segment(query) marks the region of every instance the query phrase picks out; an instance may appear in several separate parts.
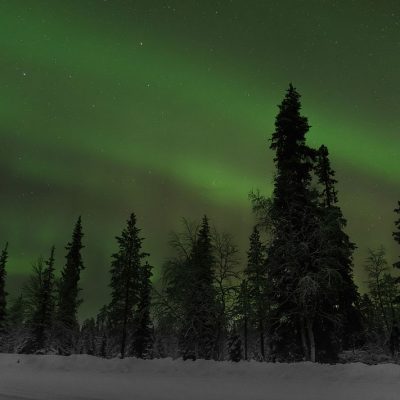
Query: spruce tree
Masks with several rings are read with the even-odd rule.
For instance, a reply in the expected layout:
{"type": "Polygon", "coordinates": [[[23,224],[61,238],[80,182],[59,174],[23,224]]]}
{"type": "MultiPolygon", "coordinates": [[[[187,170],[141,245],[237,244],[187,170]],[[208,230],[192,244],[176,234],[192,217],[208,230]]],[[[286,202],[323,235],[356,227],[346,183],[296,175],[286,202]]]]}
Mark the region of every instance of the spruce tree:
{"type": "Polygon", "coordinates": [[[260,239],[260,235],[257,226],[255,226],[250,237],[250,245],[248,253],[247,252],[248,258],[247,266],[244,272],[246,277],[248,293],[250,304],[252,321],[255,325],[259,337],[261,358],[265,360],[265,342],[266,314],[268,301],[267,292],[267,276],[262,244],[260,239]]]}
{"type": "Polygon", "coordinates": [[[353,253],[356,248],[344,230],[347,223],[338,204],[338,198],[335,186],[337,182],[334,171],[331,167],[327,146],[321,146],[318,152],[315,170],[319,183],[322,188],[320,195],[320,205],[321,233],[324,237],[324,258],[331,268],[338,272],[340,276],[336,286],[325,304],[325,313],[336,317],[336,324],[333,319],[322,324],[325,328],[320,333],[319,338],[324,344],[326,356],[334,359],[340,345],[346,349],[353,345],[359,340],[362,329],[362,320],[360,312],[356,307],[359,302],[359,294],[353,279],[353,253]],[[336,339],[331,335],[336,330],[336,339]],[[336,341],[336,350],[331,346],[336,341]],[[326,340],[330,335],[330,342],[326,340]]]}
{"type": "Polygon", "coordinates": [[[198,358],[209,359],[213,357],[216,343],[216,313],[217,311],[215,289],[213,285],[214,281],[214,273],[213,269],[214,259],[212,249],[210,230],[207,216],[204,216],[187,265],[187,282],[184,294],[185,298],[184,309],[183,326],[181,330],[180,341],[180,351],[184,359],[194,359],[198,358]]]}
{"type": "Polygon", "coordinates": [[[2,345],[0,347],[2,352],[18,353],[21,352],[24,347],[29,334],[27,327],[26,319],[27,315],[27,305],[25,300],[22,295],[17,296],[19,297],[14,298],[11,302],[10,306],[7,311],[7,333],[4,338],[2,345]]]}
{"type": "Polygon", "coordinates": [[[358,300],[356,288],[352,280],[352,252],[354,247],[343,230],[345,221],[337,204],[334,173],[330,166],[327,148],[323,145],[318,152],[306,145],[306,134],[309,128],[307,118],[301,115],[300,94],[290,85],[275,121],[275,131],[272,136],[270,148],[276,152],[274,160],[277,171],[274,181],[273,195],[271,199],[266,199],[259,195],[252,195],[253,208],[260,218],[260,223],[266,227],[271,238],[267,247],[266,264],[270,286],[267,297],[271,306],[270,320],[272,357],[281,360],[298,360],[303,359],[324,361],[335,360],[340,346],[341,334],[338,330],[338,326],[343,326],[354,317],[354,302],[358,300]],[[313,184],[314,173],[322,190],[320,194],[313,184]]]}
{"type": "Polygon", "coordinates": [[[249,290],[248,287],[248,283],[246,279],[243,279],[240,285],[237,301],[236,313],[238,317],[240,323],[241,323],[243,331],[243,335],[244,359],[248,361],[249,327],[249,322],[251,311],[249,290]]]}
{"type": "Polygon", "coordinates": [[[26,312],[26,303],[22,295],[19,295],[11,304],[8,310],[7,320],[9,325],[11,328],[15,327],[19,328],[23,326],[25,322],[26,312]]]}
{"type": "MultiPolygon", "coordinates": [[[[396,231],[394,232],[393,233],[394,240],[400,245],[400,201],[398,201],[398,208],[393,211],[398,215],[398,219],[395,221],[396,231]]],[[[400,261],[399,261],[395,263],[394,262],[394,267],[400,269],[400,261]]]]}
{"type": "Polygon", "coordinates": [[[334,205],[338,203],[337,192],[335,188],[337,181],[335,178],[335,171],[331,168],[328,149],[325,145],[321,145],[318,151],[317,162],[315,167],[315,171],[318,178],[318,181],[321,185],[323,189],[321,193],[322,203],[324,207],[329,208],[334,205]]]}
{"type": "Polygon", "coordinates": [[[204,216],[197,240],[193,250],[193,256],[192,261],[195,274],[194,277],[197,281],[198,287],[195,293],[195,300],[194,302],[197,307],[195,310],[195,324],[198,334],[199,343],[198,350],[198,357],[206,359],[212,358],[215,344],[216,308],[214,281],[214,273],[213,269],[214,259],[212,247],[210,230],[207,216],[204,216]]]}
{"type": "Polygon", "coordinates": [[[397,309],[398,305],[399,291],[397,279],[390,274],[385,252],[384,247],[374,250],[369,250],[369,254],[366,260],[365,268],[368,274],[368,286],[371,300],[374,306],[375,312],[375,320],[379,330],[377,339],[379,345],[391,347],[394,343],[392,343],[394,337],[393,333],[394,327],[397,332],[398,313],[397,309]]]}
{"type": "Polygon", "coordinates": [[[7,303],[6,298],[7,294],[5,289],[6,273],[6,265],[8,258],[8,244],[7,242],[0,256],[0,335],[4,334],[6,329],[7,303]]]}
{"type": "Polygon", "coordinates": [[[274,160],[277,170],[274,186],[273,206],[275,213],[287,213],[288,202],[296,204],[295,201],[302,204],[308,201],[308,184],[311,182],[312,160],[314,153],[306,144],[305,136],[309,129],[307,118],[300,114],[301,107],[300,100],[300,95],[291,84],[281,105],[279,105],[279,112],[276,118],[275,125],[275,131],[272,136],[270,148],[276,152],[274,160]]]}
{"type": "Polygon", "coordinates": [[[98,336],[96,346],[96,355],[101,356],[99,357],[106,358],[108,355],[109,349],[108,349],[110,333],[110,322],[109,307],[105,304],[100,310],[96,317],[96,331],[98,336]]]}
{"type": "Polygon", "coordinates": [[[126,353],[127,343],[131,338],[127,337],[134,320],[134,311],[140,299],[140,277],[142,261],[149,254],[142,252],[142,244],[143,238],[139,237],[140,230],[136,225],[136,216],[132,213],[127,223],[120,236],[116,238],[119,247],[118,252],[112,256],[111,272],[111,280],[110,285],[111,289],[110,318],[114,335],[118,337],[120,358],[124,358],[126,353]]]}
{"type": "Polygon", "coordinates": [[[151,290],[152,286],[151,281],[152,272],[151,271],[152,268],[147,262],[139,268],[138,296],[138,302],[135,313],[133,327],[134,325],[132,348],[132,352],[136,357],[141,358],[149,357],[149,353],[153,342],[153,332],[150,315],[151,297],[151,290]]]}
{"type": "Polygon", "coordinates": [[[275,357],[286,360],[301,359],[304,352],[308,353],[303,343],[303,352],[300,339],[307,335],[311,354],[305,354],[306,358],[313,357],[315,350],[313,324],[315,309],[315,294],[309,296],[308,289],[316,272],[316,267],[310,258],[315,246],[316,214],[315,194],[310,190],[311,176],[315,152],[307,146],[305,136],[309,128],[307,118],[300,114],[301,107],[299,94],[291,84],[281,105],[275,123],[275,131],[272,136],[270,148],[276,152],[274,160],[277,171],[275,177],[273,195],[269,210],[271,240],[267,254],[267,263],[272,285],[271,301],[275,303],[272,325],[273,351],[275,357]]]}
{"type": "Polygon", "coordinates": [[[49,260],[44,261],[41,256],[33,266],[32,273],[24,287],[24,298],[27,308],[27,326],[29,330],[29,339],[24,348],[24,352],[31,353],[48,350],[51,344],[50,340],[52,336],[53,330],[55,299],[54,268],[54,245],[51,249],[49,260]]]}
{"type": "Polygon", "coordinates": [[[27,324],[28,332],[27,339],[22,351],[24,353],[33,353],[38,350],[36,338],[40,324],[41,299],[43,291],[44,269],[44,261],[42,257],[39,257],[32,265],[32,271],[27,282],[26,283],[23,288],[23,292],[27,307],[26,311],[27,317],[27,324]]]}
{"type": "Polygon", "coordinates": [[[57,313],[56,316],[58,350],[60,354],[70,354],[73,350],[76,338],[79,333],[79,325],[77,319],[77,314],[78,308],[81,303],[79,296],[80,289],[79,287],[80,273],[84,268],[81,251],[84,247],[82,243],[83,234],[82,230],[81,217],[79,217],[73,230],[72,241],[67,244],[66,248],[67,252],[66,259],[66,263],[61,273],[61,278],[59,282],[58,293],[57,313]]]}
{"type": "Polygon", "coordinates": [[[33,352],[38,350],[45,349],[49,346],[53,327],[55,307],[55,301],[54,260],[54,253],[55,250],[54,245],[51,249],[50,255],[44,266],[41,258],[38,263],[34,268],[34,274],[30,289],[30,299],[32,311],[31,318],[29,323],[31,331],[32,337],[30,345],[30,351],[33,352]]]}

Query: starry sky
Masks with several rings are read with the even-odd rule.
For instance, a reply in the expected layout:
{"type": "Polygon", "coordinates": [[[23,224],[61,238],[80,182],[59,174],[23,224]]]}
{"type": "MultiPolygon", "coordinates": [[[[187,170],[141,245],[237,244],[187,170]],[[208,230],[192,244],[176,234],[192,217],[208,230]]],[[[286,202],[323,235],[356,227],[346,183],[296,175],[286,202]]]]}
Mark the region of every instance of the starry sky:
{"type": "Polygon", "coordinates": [[[56,245],[58,270],[64,263],[64,246],[69,239],[76,218],[82,214],[85,236],[82,316],[90,315],[108,300],[108,274],[111,253],[116,249],[115,235],[120,233],[130,212],[136,212],[157,280],[162,262],[169,255],[168,240],[169,231],[179,229],[181,218],[198,219],[206,212],[219,230],[232,232],[244,256],[250,231],[254,222],[248,197],[249,190],[258,189],[267,196],[271,193],[274,168],[268,142],[274,127],[274,118],[290,81],[302,95],[303,112],[312,127],[307,137],[310,145],[328,145],[339,183],[340,204],[348,221],[348,232],[358,247],[355,257],[355,280],[362,289],[364,285],[363,263],[368,247],[385,246],[391,264],[400,252],[392,238],[394,209],[400,196],[400,2],[396,0],[278,0],[227,0],[221,1],[199,0],[70,0],[0,1],[0,167],[1,181],[0,204],[0,242],[9,241],[8,290],[13,298],[17,294],[38,255],[47,255],[52,244],[56,245]]]}

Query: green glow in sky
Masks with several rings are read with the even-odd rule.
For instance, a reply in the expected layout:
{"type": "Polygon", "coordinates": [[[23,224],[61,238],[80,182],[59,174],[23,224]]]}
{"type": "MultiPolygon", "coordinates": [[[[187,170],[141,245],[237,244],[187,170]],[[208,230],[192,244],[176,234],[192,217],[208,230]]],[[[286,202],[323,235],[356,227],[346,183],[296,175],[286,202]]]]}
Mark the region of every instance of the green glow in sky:
{"type": "Polygon", "coordinates": [[[10,242],[9,283],[14,290],[19,287],[35,258],[56,244],[59,269],[63,262],[64,248],[77,215],[82,215],[86,239],[83,314],[90,312],[106,301],[109,262],[115,239],[130,212],[136,212],[146,240],[145,245],[157,270],[168,253],[168,231],[178,228],[180,217],[198,218],[206,212],[218,227],[232,232],[244,252],[253,221],[247,195],[253,188],[269,195],[274,171],[268,143],[279,104],[291,80],[303,96],[303,112],[310,120],[309,142],[314,145],[327,144],[339,181],[341,205],[349,223],[349,232],[359,248],[356,257],[356,277],[362,287],[362,263],[368,246],[386,245],[391,262],[398,255],[392,238],[393,210],[400,195],[400,96],[399,92],[400,48],[399,34],[400,6],[398,2],[356,1],[352,2],[290,1],[124,1],[73,0],[66,2],[26,1],[0,3],[0,94],[1,175],[2,179],[0,240],[10,242]]]}

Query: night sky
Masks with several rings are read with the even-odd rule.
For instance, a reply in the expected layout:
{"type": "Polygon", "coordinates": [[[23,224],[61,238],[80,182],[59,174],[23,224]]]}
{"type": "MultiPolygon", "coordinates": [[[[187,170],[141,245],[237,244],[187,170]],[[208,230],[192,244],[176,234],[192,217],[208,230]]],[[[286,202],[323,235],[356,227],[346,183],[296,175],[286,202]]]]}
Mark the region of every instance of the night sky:
{"type": "Polygon", "coordinates": [[[302,0],[160,1],[16,0],[0,2],[0,167],[1,181],[0,204],[0,242],[9,241],[8,292],[15,297],[33,263],[40,254],[47,256],[51,245],[56,244],[58,270],[64,263],[65,247],[77,217],[82,214],[85,236],[82,316],[87,316],[108,301],[108,274],[111,253],[116,249],[115,235],[119,234],[131,212],[135,211],[157,277],[161,263],[168,255],[168,233],[180,227],[180,218],[199,219],[205,212],[220,230],[232,232],[243,253],[254,221],[247,192],[259,188],[266,196],[271,193],[274,168],[268,142],[274,127],[274,118],[290,81],[302,95],[303,112],[312,127],[308,135],[309,144],[328,146],[339,183],[340,204],[348,221],[348,232],[357,245],[355,273],[357,285],[364,286],[363,263],[368,247],[385,246],[391,264],[400,252],[392,238],[394,209],[400,196],[400,2],[396,0],[330,1],[302,0]]]}

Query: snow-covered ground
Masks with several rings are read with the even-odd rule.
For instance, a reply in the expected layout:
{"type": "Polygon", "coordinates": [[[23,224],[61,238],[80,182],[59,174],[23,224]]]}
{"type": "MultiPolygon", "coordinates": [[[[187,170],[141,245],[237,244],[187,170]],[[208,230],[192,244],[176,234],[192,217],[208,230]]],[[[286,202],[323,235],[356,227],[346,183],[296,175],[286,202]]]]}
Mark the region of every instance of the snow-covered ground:
{"type": "Polygon", "coordinates": [[[280,400],[303,399],[334,400],[379,400],[400,399],[400,365],[386,364],[370,366],[358,363],[342,365],[321,365],[308,363],[288,364],[274,364],[251,362],[243,362],[236,364],[227,362],[199,361],[194,362],[168,359],[146,361],[128,358],[124,360],[117,359],[107,360],[84,355],[66,357],[56,356],[37,356],[6,354],[0,354],[0,400],[32,399],[55,400],[78,400],[113,399],[146,400],[151,399],[186,400],[208,400],[212,399],[243,400],[269,399],[280,400]]]}

